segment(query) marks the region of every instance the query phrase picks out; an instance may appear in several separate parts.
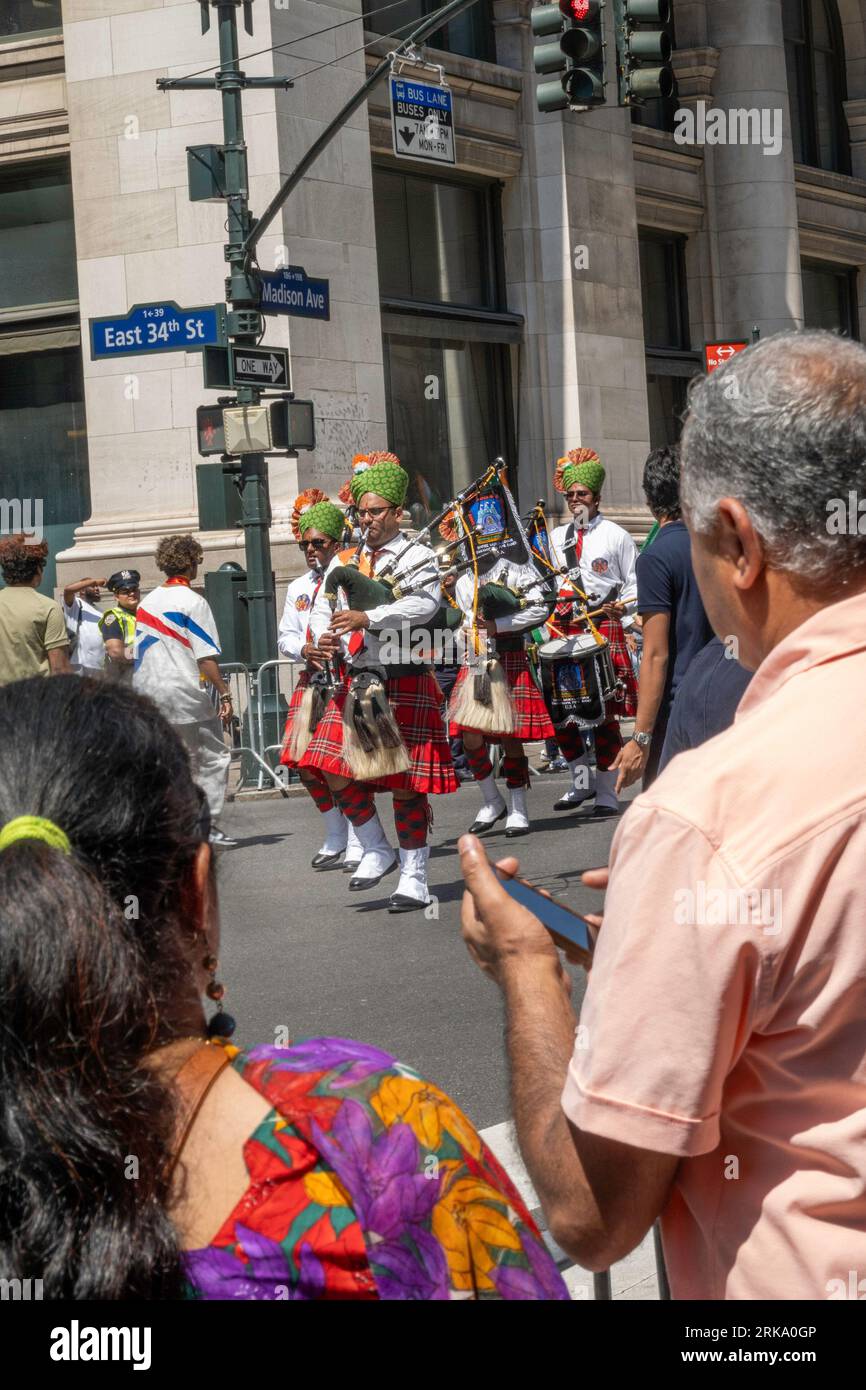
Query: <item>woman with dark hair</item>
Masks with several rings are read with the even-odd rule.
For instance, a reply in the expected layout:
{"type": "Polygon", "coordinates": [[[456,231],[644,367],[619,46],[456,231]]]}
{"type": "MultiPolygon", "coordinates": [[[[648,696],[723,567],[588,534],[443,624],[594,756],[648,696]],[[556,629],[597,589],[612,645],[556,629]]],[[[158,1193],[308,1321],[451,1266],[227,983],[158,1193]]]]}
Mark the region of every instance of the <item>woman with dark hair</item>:
{"type": "Polygon", "coordinates": [[[513,1186],[465,1117],[442,1092],[373,1047],[334,1038],[240,1052],[224,1041],[234,1022],[222,1012],[206,1024],[201,995],[220,1001],[224,988],[216,980],[219,926],[207,806],[176,733],[151,704],[120,686],[71,677],[17,683],[0,690],[0,1055],[0,1278],[42,1278],[45,1298],[100,1299],[199,1298],[567,1298],[567,1292],[513,1186]],[[48,758],[62,729],[64,758],[48,758]]]}

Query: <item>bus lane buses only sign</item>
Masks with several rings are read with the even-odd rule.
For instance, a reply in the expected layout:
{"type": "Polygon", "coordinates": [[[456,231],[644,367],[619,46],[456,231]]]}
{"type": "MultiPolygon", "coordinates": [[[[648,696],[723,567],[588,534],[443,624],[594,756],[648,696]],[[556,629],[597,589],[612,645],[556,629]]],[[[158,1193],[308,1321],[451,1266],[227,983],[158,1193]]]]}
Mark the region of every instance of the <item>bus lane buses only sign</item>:
{"type": "Polygon", "coordinates": [[[390,85],[393,149],[397,156],[428,162],[456,164],[452,108],[452,94],[449,87],[441,85],[432,85],[391,75],[390,85]]]}

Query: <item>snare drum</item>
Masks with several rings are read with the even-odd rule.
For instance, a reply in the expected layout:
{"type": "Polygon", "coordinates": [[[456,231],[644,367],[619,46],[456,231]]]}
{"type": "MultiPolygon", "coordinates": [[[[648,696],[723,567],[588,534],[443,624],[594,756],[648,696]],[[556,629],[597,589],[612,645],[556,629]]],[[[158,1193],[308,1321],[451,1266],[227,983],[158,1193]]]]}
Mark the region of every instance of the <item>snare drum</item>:
{"type": "Polygon", "coordinates": [[[608,717],[606,706],[617,699],[620,688],[614,668],[608,643],[604,638],[599,642],[590,632],[546,642],[539,649],[539,665],[543,695],[554,727],[558,728],[570,725],[581,727],[594,727],[604,723],[608,717]]]}

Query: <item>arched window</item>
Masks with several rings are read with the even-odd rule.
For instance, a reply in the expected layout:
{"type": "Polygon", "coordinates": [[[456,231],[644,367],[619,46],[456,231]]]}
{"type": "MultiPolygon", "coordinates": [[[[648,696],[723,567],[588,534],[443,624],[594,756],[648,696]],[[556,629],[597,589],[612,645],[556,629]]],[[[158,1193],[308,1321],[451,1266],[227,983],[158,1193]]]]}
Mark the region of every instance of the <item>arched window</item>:
{"type": "Polygon", "coordinates": [[[783,23],[795,162],[840,173],[850,173],[850,156],[847,127],[843,105],[846,94],[842,32],[835,0],[783,0],[783,23]]]}

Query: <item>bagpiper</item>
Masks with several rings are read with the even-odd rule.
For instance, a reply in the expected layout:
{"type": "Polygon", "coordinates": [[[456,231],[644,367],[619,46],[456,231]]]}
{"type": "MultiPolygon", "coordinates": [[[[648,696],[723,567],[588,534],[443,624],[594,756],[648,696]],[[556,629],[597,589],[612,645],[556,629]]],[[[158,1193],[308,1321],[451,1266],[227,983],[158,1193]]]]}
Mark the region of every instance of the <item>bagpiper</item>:
{"type": "Polygon", "coordinates": [[[372,888],[396,868],[396,856],[385,835],[373,800],[376,791],[391,791],[399,849],[400,878],[389,902],[389,912],[403,912],[424,907],[431,902],[427,884],[431,811],[428,796],[458,789],[442,715],[440,692],[429,667],[418,654],[412,633],[435,620],[441,606],[441,581],[434,551],[407,538],[400,529],[409,476],[392,453],[375,452],[355,457],[345,499],[353,502],[363,538],[349,565],[339,555],[332,560],[312,609],[311,633],[318,649],[332,658],[342,651],[349,669],[334,694],[300,764],[323,776],[343,814],[352,822],[364,853],[348,887],[354,891],[372,888]],[[412,570],[411,593],[396,598],[394,583],[412,570]],[[353,607],[346,595],[355,594],[353,607]]]}
{"type": "Polygon", "coordinates": [[[483,801],[469,832],[484,835],[506,816],[505,835],[510,838],[527,835],[530,829],[527,793],[531,777],[525,743],[553,737],[554,730],[542,697],[529,668],[526,651],[527,635],[547,618],[550,608],[541,591],[542,581],[532,563],[515,563],[485,544],[482,532],[472,542],[477,559],[472,571],[460,575],[455,586],[455,600],[465,616],[465,658],[449,702],[450,734],[461,735],[467,759],[483,801]],[[496,784],[488,745],[499,744],[503,751],[502,769],[509,796],[507,805],[496,784]]]}
{"type": "Polygon", "coordinates": [[[292,532],[307,565],[306,571],[289,584],[278,632],[278,648],[282,656],[303,666],[289,705],[280,763],[296,771],[324,821],[325,836],[310,865],[319,872],[339,868],[353,873],[361,859],[361,850],[350,824],[337,806],[326,782],[310,770],[298,767],[298,761],[307,748],[330,695],[330,673],[323,653],[319,652],[309,630],[312,608],[330,562],[339,552],[346,527],[344,512],[319,489],[307,489],[295,499],[291,521],[292,532]]]}

